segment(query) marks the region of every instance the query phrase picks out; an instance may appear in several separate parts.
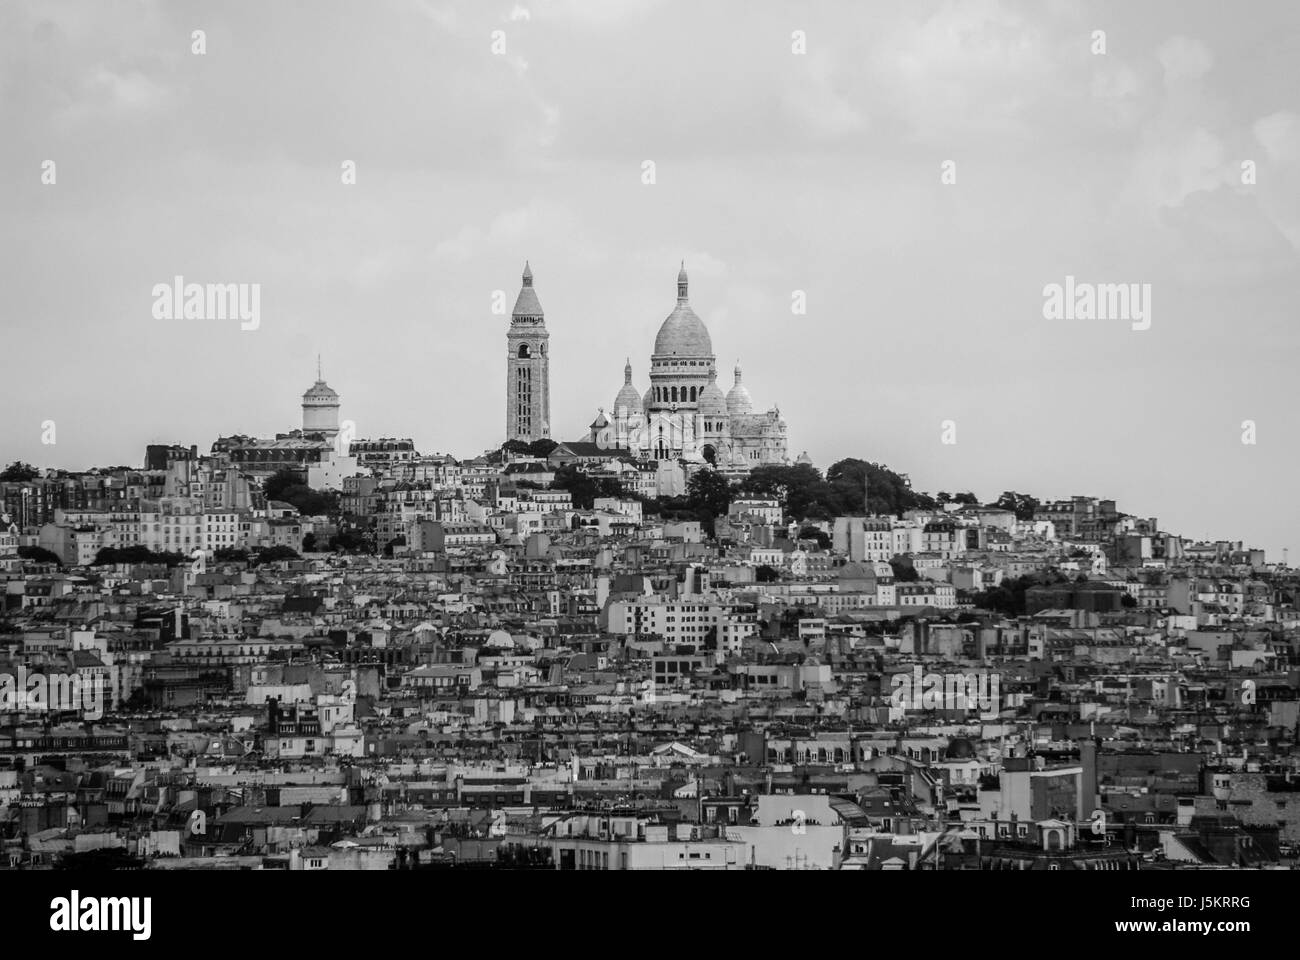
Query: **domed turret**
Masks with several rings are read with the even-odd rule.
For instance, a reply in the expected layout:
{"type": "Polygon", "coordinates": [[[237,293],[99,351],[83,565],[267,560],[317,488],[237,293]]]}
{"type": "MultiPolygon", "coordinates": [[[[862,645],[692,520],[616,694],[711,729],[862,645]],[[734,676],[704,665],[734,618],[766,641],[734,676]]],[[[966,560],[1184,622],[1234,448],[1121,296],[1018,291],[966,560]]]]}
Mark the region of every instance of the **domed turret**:
{"type": "Polygon", "coordinates": [[[325,383],[320,367],[320,361],[318,356],[318,372],[317,381],[302,395],[302,431],[307,434],[319,433],[333,438],[339,431],[339,413],[341,402],[339,394],[325,383]]]}
{"type": "Polygon", "coordinates": [[[734,370],[734,385],[727,395],[728,414],[733,417],[747,415],[752,412],[752,399],[742,382],[742,372],[741,367],[738,362],[734,370]]]}
{"type": "Polygon", "coordinates": [[[688,288],[687,276],[683,262],[677,281],[678,293],[676,306],[660,327],[655,342],[654,355],[661,357],[680,357],[703,358],[712,356],[711,339],[706,327],[689,305],[687,296],[688,288]]]}
{"type": "Polygon", "coordinates": [[[698,404],[698,413],[705,418],[724,418],[728,416],[728,408],[725,396],[717,384],[717,377],[716,370],[712,365],[709,369],[709,378],[708,382],[699,395],[698,404]]]}
{"type": "Polygon", "coordinates": [[[337,399],[339,396],[337,392],[330,387],[322,380],[318,380],[313,386],[306,391],[303,395],[303,400],[316,399],[337,399]]]}
{"type": "Polygon", "coordinates": [[[615,417],[621,416],[620,411],[626,409],[626,413],[630,415],[638,411],[642,403],[642,398],[632,383],[632,369],[629,358],[625,365],[624,376],[624,383],[617,395],[613,407],[613,412],[615,417]]]}

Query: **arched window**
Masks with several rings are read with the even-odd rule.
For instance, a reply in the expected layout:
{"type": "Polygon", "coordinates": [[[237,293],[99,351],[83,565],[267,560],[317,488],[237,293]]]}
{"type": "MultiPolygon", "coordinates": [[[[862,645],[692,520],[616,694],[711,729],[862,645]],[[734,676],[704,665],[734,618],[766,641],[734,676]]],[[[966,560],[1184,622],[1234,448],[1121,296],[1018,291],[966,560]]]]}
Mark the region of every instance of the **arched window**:
{"type": "Polygon", "coordinates": [[[671,402],[677,402],[678,398],[678,389],[675,385],[671,389],[671,402]]]}
{"type": "Polygon", "coordinates": [[[689,391],[690,401],[693,402],[696,400],[696,387],[692,386],[689,391]]]}
{"type": "Polygon", "coordinates": [[[526,359],[530,357],[530,351],[527,342],[520,345],[518,352],[518,357],[522,359],[526,359]]]}

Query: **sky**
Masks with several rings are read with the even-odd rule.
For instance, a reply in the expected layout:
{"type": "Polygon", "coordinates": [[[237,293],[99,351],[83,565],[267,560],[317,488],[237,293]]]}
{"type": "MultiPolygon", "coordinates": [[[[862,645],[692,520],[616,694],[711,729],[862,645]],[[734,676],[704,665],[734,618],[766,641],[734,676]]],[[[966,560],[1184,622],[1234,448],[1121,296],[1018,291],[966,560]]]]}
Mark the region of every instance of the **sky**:
{"type": "Polygon", "coordinates": [[[738,360],[758,410],[777,405],[788,424],[791,458],[806,450],[820,468],[854,455],[908,474],[917,490],[1100,496],[1188,538],[1242,539],[1280,561],[1283,547],[1300,548],[1300,421],[1294,380],[1300,312],[1300,4],[1288,2],[823,2],[814,4],[648,0],[477,2],[75,2],[0,3],[0,460],[67,468],[142,463],[146,443],[211,444],[220,434],[274,435],[300,426],[300,395],[315,381],[317,355],[359,437],[412,437],[421,451],[473,456],[504,440],[507,317],[492,312],[496,291],[512,306],[527,258],[550,330],[553,436],[581,440],[600,407],[610,408],[628,356],[642,392],[656,329],[673,307],[679,260],[690,272],[692,305],[710,329],[724,391],[738,360]],[[259,326],[244,330],[238,319],[157,319],[152,288],[180,274],[187,282],[261,284],[259,326]],[[1046,317],[1045,287],[1080,282],[1150,289],[1150,328],[1121,317],[1046,317]]]}

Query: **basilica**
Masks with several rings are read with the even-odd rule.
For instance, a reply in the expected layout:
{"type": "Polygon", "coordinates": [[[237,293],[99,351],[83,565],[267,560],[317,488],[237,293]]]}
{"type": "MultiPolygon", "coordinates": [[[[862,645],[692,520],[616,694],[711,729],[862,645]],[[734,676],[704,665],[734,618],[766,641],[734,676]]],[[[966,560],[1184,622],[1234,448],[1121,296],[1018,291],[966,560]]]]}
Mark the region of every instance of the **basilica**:
{"type": "Polygon", "coordinates": [[[709,464],[726,473],[744,473],[758,465],[787,464],[787,426],[776,407],[757,414],[737,363],[731,388],[725,394],[718,383],[716,360],[709,332],[688,302],[688,276],[683,263],[677,278],[677,304],[659,328],[650,362],[650,387],[642,396],[634,385],[630,359],[624,369],[624,382],[614,401],[610,418],[603,409],[591,426],[590,441],[602,448],[627,450],[634,457],[659,461],[682,460],[697,464],[709,464]]]}

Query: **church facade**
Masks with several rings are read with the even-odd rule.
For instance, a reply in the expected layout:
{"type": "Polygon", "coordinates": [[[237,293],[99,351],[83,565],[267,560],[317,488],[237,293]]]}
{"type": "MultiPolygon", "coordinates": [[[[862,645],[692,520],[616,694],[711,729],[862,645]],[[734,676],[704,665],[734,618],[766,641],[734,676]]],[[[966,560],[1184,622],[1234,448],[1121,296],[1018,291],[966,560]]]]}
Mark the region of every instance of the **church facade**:
{"type": "Polygon", "coordinates": [[[700,465],[708,464],[727,473],[744,473],[759,465],[788,464],[786,424],[776,406],[757,413],[737,363],[732,386],[725,394],[718,383],[716,359],[708,330],[689,304],[687,274],[683,264],[677,278],[677,304],[659,328],[650,362],[650,386],[643,395],[634,387],[630,359],[624,369],[624,382],[614,401],[611,419],[603,409],[591,427],[589,439],[600,448],[625,450],[635,458],[660,461],[681,460],[700,465]]]}

